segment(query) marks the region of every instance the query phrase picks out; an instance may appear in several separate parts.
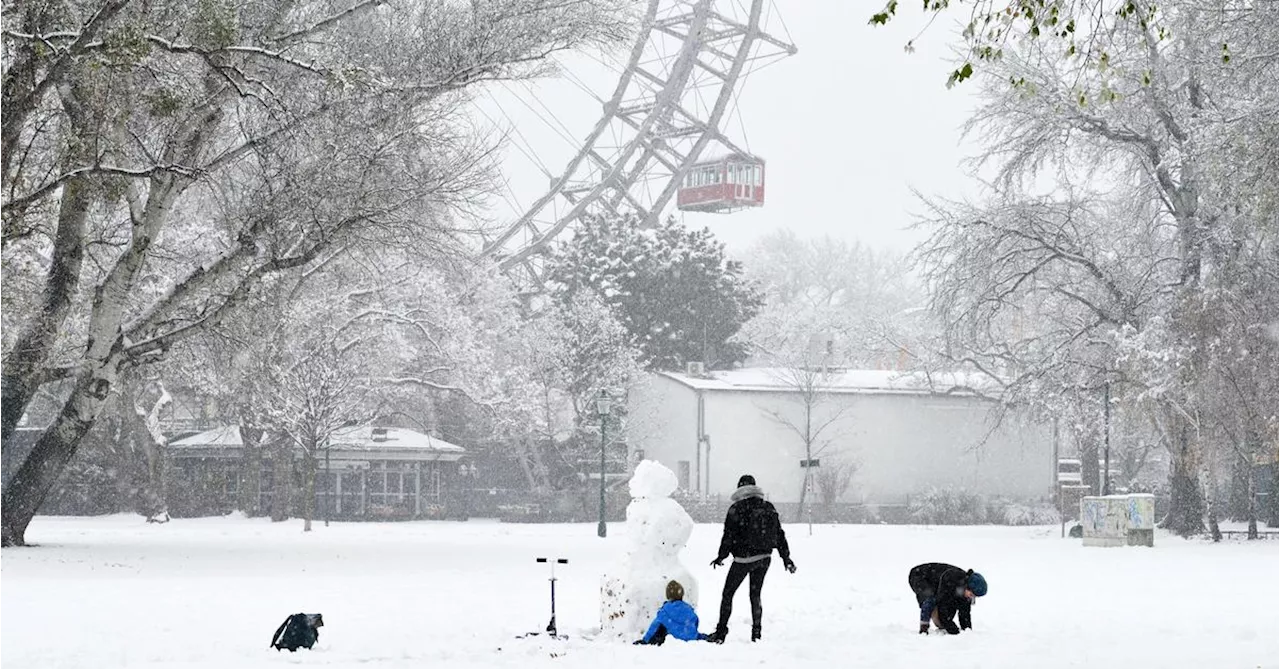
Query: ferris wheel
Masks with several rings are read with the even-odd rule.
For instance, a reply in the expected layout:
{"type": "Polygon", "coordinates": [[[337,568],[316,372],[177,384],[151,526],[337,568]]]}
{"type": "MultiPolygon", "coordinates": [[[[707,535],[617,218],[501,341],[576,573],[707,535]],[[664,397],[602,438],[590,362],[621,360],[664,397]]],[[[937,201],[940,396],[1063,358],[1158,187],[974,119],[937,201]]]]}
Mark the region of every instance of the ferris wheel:
{"type": "MultiPolygon", "coordinates": [[[[575,223],[592,215],[635,215],[652,225],[673,203],[681,211],[725,213],[764,205],[765,163],[726,127],[746,76],[764,66],[797,52],[789,40],[772,35],[767,29],[776,20],[786,30],[771,0],[648,0],[637,37],[628,55],[611,63],[610,73],[616,71],[617,82],[610,96],[592,96],[602,103],[603,113],[581,140],[573,140],[575,150],[560,172],[542,168],[549,181],[547,189],[526,205],[513,210],[510,222],[484,244],[483,253],[526,291],[537,292],[545,279],[542,258],[554,240],[571,234],[575,223]]],[[[535,104],[548,112],[542,119],[567,138],[566,128],[543,101],[535,104]]],[[[520,152],[536,160],[537,147],[523,147],[520,152]]]]}

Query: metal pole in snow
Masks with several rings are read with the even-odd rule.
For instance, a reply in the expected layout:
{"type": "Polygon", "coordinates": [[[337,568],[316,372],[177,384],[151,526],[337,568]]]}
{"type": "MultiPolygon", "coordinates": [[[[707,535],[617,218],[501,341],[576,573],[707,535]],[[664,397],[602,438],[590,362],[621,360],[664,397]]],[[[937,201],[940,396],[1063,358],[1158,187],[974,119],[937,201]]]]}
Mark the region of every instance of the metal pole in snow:
{"type": "Polygon", "coordinates": [[[806,472],[806,495],[808,523],[808,530],[809,536],[812,536],[813,525],[812,516],[813,497],[812,484],[812,477],[811,473],[813,460],[810,458],[806,472]]]}
{"type": "Polygon", "coordinates": [[[1104,461],[1103,484],[1103,495],[1110,495],[1110,490],[1109,482],[1110,476],[1109,466],[1110,432],[1110,389],[1109,382],[1104,384],[1104,461]]]}
{"type": "Polygon", "coordinates": [[[551,636],[557,636],[555,600],[555,587],[556,579],[554,575],[554,562],[552,565],[552,576],[550,579],[551,605],[551,617],[549,625],[547,629],[551,636]]]}
{"type": "Polygon", "coordinates": [[[327,502],[325,508],[325,518],[324,523],[327,528],[330,524],[331,508],[335,501],[335,487],[331,472],[330,459],[330,448],[326,447],[325,451],[326,461],[326,470],[327,502]]]}
{"type": "Polygon", "coordinates": [[[607,528],[605,518],[606,513],[605,496],[605,460],[606,438],[606,429],[607,415],[601,415],[601,436],[600,469],[599,510],[598,537],[605,538],[607,534],[607,528]]]}
{"type": "Polygon", "coordinates": [[[1061,482],[1059,479],[1059,428],[1058,417],[1053,418],[1053,456],[1054,466],[1053,481],[1056,505],[1060,516],[1060,522],[1061,538],[1066,538],[1065,530],[1066,518],[1062,508],[1061,482]]]}

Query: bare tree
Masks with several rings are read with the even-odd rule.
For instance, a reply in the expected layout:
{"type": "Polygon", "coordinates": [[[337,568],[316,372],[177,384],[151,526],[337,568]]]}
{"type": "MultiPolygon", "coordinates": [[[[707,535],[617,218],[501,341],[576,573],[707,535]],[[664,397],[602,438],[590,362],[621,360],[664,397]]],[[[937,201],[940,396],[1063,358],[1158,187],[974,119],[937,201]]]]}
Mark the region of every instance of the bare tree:
{"type": "MultiPolygon", "coordinates": [[[[354,355],[355,344],[334,342],[326,336],[317,346],[303,351],[301,357],[284,369],[271,385],[274,391],[272,401],[273,427],[288,438],[289,444],[300,452],[303,481],[301,508],[305,531],[310,531],[316,503],[315,482],[319,460],[332,445],[332,439],[342,429],[368,423],[377,413],[378,405],[371,403],[373,392],[354,355]]],[[[280,455],[291,460],[294,448],[282,450],[280,455]]]]}
{"type": "Polygon", "coordinates": [[[263,279],[318,263],[339,243],[377,236],[447,239],[446,211],[469,202],[485,184],[487,152],[453,120],[464,88],[481,81],[535,75],[554,51],[617,39],[630,19],[630,11],[612,0],[564,3],[553,0],[505,0],[467,5],[445,2],[358,2],[336,13],[323,2],[172,5],[161,8],[122,1],[69,2],[66,12],[24,11],[21,30],[5,30],[5,85],[3,205],[6,253],[10,247],[53,240],[51,260],[43,270],[43,301],[4,353],[0,437],[7,440],[40,386],[53,379],[74,378],[73,390],[58,416],[3,490],[3,543],[22,544],[26,526],[102,407],[122,368],[160,359],[174,345],[233,313],[263,279]],[[68,333],[80,331],[66,360],[53,357],[68,333]],[[77,309],[87,314],[83,329],[64,327],[77,309]],[[102,254],[86,273],[83,260],[90,252],[102,254]],[[112,240],[108,246],[93,246],[95,235],[112,240]]]}
{"type": "MultiPolygon", "coordinates": [[[[1170,457],[1172,506],[1163,523],[1183,535],[1203,529],[1202,485],[1207,459],[1224,447],[1211,425],[1218,414],[1206,388],[1216,387],[1216,361],[1240,355],[1241,329],[1233,332],[1224,316],[1248,313],[1240,322],[1273,323],[1276,309],[1260,287],[1275,276],[1275,86],[1275,6],[1241,14],[1231,7],[1174,2],[1162,7],[1162,26],[1173,26],[1176,37],[1168,40],[1152,22],[1122,23],[1106,48],[1106,67],[1091,71],[1059,56],[1069,40],[1055,35],[1020,45],[992,65],[984,102],[971,123],[990,147],[984,158],[995,170],[995,192],[985,204],[939,203],[930,219],[935,232],[919,256],[945,329],[944,358],[989,375],[1001,388],[1000,399],[1052,413],[1068,405],[1093,403],[1108,384],[1127,406],[1149,411],[1170,457]],[[1052,176],[1061,193],[1052,197],[1033,194],[1031,180],[1052,176]],[[1269,185],[1253,195],[1240,191],[1242,173],[1269,185]],[[1238,44],[1245,53],[1226,53],[1224,43],[1238,44]]],[[[1248,349],[1274,361],[1274,338],[1268,346],[1248,349]]],[[[1270,380],[1262,377],[1263,396],[1272,394],[1270,380]]]]}
{"type": "Polygon", "coordinates": [[[829,333],[840,341],[830,364],[858,368],[876,368],[895,365],[902,352],[902,332],[896,320],[905,311],[924,305],[924,298],[908,274],[908,265],[899,254],[871,249],[859,243],[824,237],[805,240],[788,231],[778,231],[760,240],[749,250],[743,263],[747,277],[757,282],[765,296],[765,306],[745,325],[738,337],[749,344],[754,360],[767,363],[787,351],[800,350],[814,332],[829,333]]]}
{"type": "Polygon", "coordinates": [[[813,477],[821,503],[829,514],[840,499],[844,497],[849,490],[858,469],[858,463],[849,455],[842,451],[836,451],[825,458],[813,477]]]}
{"type": "Polygon", "coordinates": [[[813,485],[814,468],[811,462],[830,447],[837,436],[832,429],[848,409],[848,405],[834,405],[831,400],[836,370],[828,366],[829,357],[824,350],[814,352],[807,348],[797,355],[789,366],[775,368],[772,373],[785,390],[785,402],[792,409],[767,407],[761,409],[772,420],[797,436],[803,446],[806,464],[797,513],[797,522],[803,518],[806,511],[812,512],[806,504],[813,485]]]}

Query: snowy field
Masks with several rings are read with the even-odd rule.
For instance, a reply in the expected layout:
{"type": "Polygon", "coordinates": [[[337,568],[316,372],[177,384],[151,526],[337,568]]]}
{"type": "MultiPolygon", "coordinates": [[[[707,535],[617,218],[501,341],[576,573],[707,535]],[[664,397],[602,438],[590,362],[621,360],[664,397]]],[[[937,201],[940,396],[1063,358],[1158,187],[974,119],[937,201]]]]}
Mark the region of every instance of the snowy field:
{"type": "MultiPolygon", "coordinates": [[[[587,638],[599,619],[599,578],[622,548],[621,524],[605,542],[595,537],[595,525],[513,525],[488,522],[339,524],[304,535],[300,524],[233,518],[176,520],[164,526],[146,525],[133,515],[102,518],[37,518],[26,536],[39,547],[2,551],[2,656],[4,669],[151,667],[206,669],[297,666],[350,667],[608,667],[968,667],[999,668],[1278,667],[1280,548],[1277,542],[1213,544],[1159,535],[1156,548],[1089,549],[1058,537],[1058,528],[820,526],[808,537],[803,526],[786,526],[799,572],[789,576],[776,563],[765,584],[764,642],[750,644],[746,586],[741,589],[726,645],[670,643],[660,648],[587,638]],[[991,590],[974,608],[975,631],[957,637],[916,635],[916,605],[905,581],[909,567],[924,561],[945,561],[982,571],[991,590]],[[323,612],[327,624],[316,650],[278,653],[268,648],[271,634],[287,613],[323,612]],[[543,628],[548,618],[547,570],[532,559],[540,555],[569,557],[558,584],[558,622],[570,641],[515,640],[515,634],[543,628]]],[[[697,525],[683,560],[700,580],[702,629],[712,631],[724,570],[711,570],[720,527],[697,525]]]]}

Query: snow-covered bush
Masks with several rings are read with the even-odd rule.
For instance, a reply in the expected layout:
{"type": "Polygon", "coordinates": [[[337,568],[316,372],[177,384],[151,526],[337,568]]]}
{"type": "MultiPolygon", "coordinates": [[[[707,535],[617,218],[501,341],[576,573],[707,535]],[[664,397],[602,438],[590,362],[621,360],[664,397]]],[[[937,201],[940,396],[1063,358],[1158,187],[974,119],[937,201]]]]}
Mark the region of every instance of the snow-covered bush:
{"type": "Polygon", "coordinates": [[[1006,500],[993,500],[988,506],[988,522],[1012,526],[1050,525],[1059,522],[1060,518],[1057,510],[1050,505],[1044,504],[1033,504],[1017,502],[1006,500]]]}
{"type": "Polygon", "coordinates": [[[931,488],[910,500],[908,511],[911,522],[921,524],[954,525],[968,525],[987,524],[1017,526],[1047,525],[1059,522],[1058,512],[1050,505],[1040,502],[1018,501],[1001,498],[988,499],[976,493],[954,488],[931,488]]]}
{"type": "Polygon", "coordinates": [[[987,510],[985,502],[979,495],[959,489],[931,487],[929,490],[912,498],[909,505],[909,515],[913,523],[924,524],[953,525],[966,525],[985,524],[987,520],[987,510]]]}

